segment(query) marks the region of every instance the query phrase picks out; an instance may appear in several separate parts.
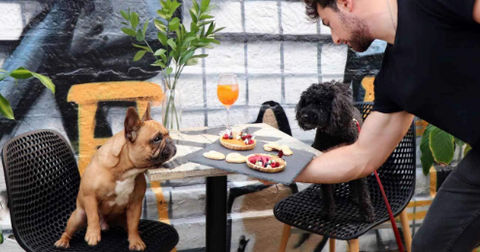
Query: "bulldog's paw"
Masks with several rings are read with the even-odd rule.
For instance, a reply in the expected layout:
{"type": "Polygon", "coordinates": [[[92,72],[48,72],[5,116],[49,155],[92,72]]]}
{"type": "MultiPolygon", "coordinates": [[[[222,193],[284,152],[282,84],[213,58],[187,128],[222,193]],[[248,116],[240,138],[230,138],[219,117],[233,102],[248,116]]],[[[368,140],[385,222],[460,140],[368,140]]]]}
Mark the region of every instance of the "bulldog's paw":
{"type": "Polygon", "coordinates": [[[142,240],[138,234],[136,235],[130,235],[128,241],[129,239],[129,249],[132,250],[139,251],[143,251],[146,249],[146,245],[145,244],[142,240]]]}
{"type": "Polygon", "coordinates": [[[97,245],[101,240],[100,228],[97,229],[87,228],[87,231],[85,237],[85,241],[89,244],[87,245],[93,246],[97,245]]]}
{"type": "Polygon", "coordinates": [[[69,242],[70,239],[67,236],[63,235],[62,236],[54,245],[56,248],[62,248],[66,249],[70,247],[69,242]]]}

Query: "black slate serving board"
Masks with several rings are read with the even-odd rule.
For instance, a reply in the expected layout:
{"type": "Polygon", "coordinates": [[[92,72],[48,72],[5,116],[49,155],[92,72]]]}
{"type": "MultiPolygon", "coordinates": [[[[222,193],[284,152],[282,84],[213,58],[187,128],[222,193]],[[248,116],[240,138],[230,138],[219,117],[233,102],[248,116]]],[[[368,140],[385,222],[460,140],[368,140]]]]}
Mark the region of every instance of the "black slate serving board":
{"type": "Polygon", "coordinates": [[[233,152],[237,152],[245,156],[256,153],[274,154],[275,155],[279,153],[276,151],[268,152],[263,149],[263,145],[267,142],[257,141],[255,148],[251,150],[245,151],[230,150],[222,146],[218,140],[209,145],[204,149],[191,153],[189,161],[236,173],[242,174],[261,179],[284,184],[291,184],[298,175],[307,165],[313,158],[316,154],[306,151],[291,148],[294,154],[290,156],[283,156],[283,159],[287,162],[287,166],[283,171],[276,173],[267,173],[258,171],[250,168],[244,163],[239,164],[229,163],[224,160],[212,160],[204,157],[203,153],[213,150],[223,153],[226,155],[233,152]]]}

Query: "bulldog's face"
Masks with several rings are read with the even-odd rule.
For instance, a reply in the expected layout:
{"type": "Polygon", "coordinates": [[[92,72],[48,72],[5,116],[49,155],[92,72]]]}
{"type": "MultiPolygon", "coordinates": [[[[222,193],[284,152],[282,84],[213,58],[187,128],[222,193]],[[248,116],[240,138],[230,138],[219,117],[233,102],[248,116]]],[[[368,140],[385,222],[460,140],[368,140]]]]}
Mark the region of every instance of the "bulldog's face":
{"type": "Polygon", "coordinates": [[[141,121],[134,107],[128,109],[125,121],[125,135],[129,151],[128,150],[129,159],[134,163],[135,167],[142,168],[159,168],[164,163],[172,158],[176,153],[176,147],[167,130],[162,124],[152,119],[150,115],[150,107],[148,107],[141,121]]]}

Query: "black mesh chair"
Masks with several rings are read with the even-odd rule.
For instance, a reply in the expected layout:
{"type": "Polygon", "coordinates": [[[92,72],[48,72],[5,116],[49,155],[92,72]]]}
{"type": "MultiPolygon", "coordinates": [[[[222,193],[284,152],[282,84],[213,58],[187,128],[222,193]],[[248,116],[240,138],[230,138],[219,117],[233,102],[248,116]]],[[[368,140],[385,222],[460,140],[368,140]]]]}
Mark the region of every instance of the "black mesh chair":
{"type": "MultiPolygon", "coordinates": [[[[336,204],[336,211],[334,216],[329,220],[324,219],[321,214],[322,204],[320,185],[313,184],[304,190],[277,203],[274,209],[274,214],[277,219],[285,224],[280,251],[285,251],[291,226],[330,238],[330,251],[335,251],[335,239],[350,240],[351,252],[359,251],[357,238],[374,227],[389,220],[388,213],[378,185],[373,173],[367,179],[376,217],[373,223],[364,223],[360,217],[357,205],[352,202],[350,189],[347,183],[335,184],[334,189],[334,197],[336,204]]],[[[384,164],[377,171],[380,177],[393,212],[395,216],[400,215],[406,243],[409,252],[410,251],[411,237],[406,210],[404,210],[414,194],[416,165],[415,164],[415,136],[413,122],[410,129],[384,164]]],[[[365,119],[372,109],[372,103],[356,103],[355,105],[362,113],[365,119]]]]}
{"type": "MultiPolygon", "coordinates": [[[[60,238],[65,229],[68,218],[75,208],[77,194],[79,189],[80,177],[76,162],[72,151],[66,140],[58,132],[47,130],[29,132],[19,136],[6,143],[2,150],[2,160],[5,173],[9,205],[13,230],[16,238],[21,247],[27,251],[64,251],[54,247],[54,243],[60,238]]],[[[141,220],[139,224],[140,235],[147,246],[146,251],[171,251],[176,245],[179,239],[178,234],[174,228],[169,225],[155,221],[141,220]]],[[[91,247],[84,241],[85,229],[78,232],[70,242],[70,248],[66,251],[73,252],[100,251],[109,252],[129,251],[128,246],[127,234],[123,229],[115,228],[102,233],[102,241],[96,246],[91,247]]]]}

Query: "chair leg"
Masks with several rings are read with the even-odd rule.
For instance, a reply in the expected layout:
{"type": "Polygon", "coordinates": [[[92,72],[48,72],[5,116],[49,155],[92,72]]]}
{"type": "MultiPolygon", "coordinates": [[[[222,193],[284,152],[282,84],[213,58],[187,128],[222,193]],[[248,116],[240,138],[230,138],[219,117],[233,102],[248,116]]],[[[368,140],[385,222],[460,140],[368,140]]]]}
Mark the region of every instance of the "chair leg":
{"type": "Polygon", "coordinates": [[[331,238],[329,240],[329,252],[335,252],[335,250],[336,240],[331,238]]]}
{"type": "Polygon", "coordinates": [[[288,239],[290,235],[291,226],[284,224],[284,228],[283,229],[281,241],[280,245],[279,252],[285,252],[287,247],[288,239]]]}
{"type": "Polygon", "coordinates": [[[349,241],[350,243],[350,251],[353,252],[359,252],[359,242],[358,238],[356,239],[354,239],[349,241]]]}
{"type": "Polygon", "coordinates": [[[412,237],[410,228],[406,209],[404,209],[400,214],[400,216],[402,227],[404,234],[405,241],[406,245],[406,248],[407,252],[411,252],[412,237]]]}

